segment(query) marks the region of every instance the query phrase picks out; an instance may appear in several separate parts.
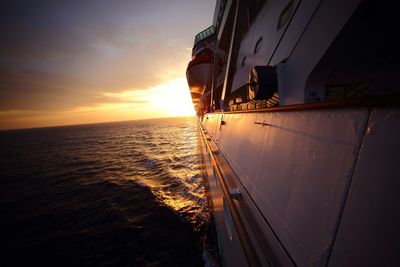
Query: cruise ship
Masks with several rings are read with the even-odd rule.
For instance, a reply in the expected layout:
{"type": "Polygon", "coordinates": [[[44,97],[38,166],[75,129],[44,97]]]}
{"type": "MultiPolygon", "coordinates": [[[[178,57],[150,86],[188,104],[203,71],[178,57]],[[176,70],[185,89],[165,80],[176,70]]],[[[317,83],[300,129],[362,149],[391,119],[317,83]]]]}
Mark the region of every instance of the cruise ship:
{"type": "Polygon", "coordinates": [[[192,98],[198,117],[203,176],[217,234],[217,242],[222,266],[399,266],[400,236],[400,171],[400,128],[399,67],[398,8],[394,1],[352,0],[217,0],[214,17],[209,27],[196,35],[186,74],[192,98]]]}

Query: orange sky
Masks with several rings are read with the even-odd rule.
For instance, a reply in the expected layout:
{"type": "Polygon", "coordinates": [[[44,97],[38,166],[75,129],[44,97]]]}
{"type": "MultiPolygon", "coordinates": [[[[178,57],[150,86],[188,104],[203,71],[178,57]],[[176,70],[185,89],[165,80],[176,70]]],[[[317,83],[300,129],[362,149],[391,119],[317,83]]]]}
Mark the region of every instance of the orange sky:
{"type": "Polygon", "coordinates": [[[198,1],[161,1],[101,1],[45,1],[21,5],[12,3],[1,9],[1,21],[0,36],[8,38],[0,43],[0,130],[11,129],[128,120],[149,118],[194,115],[185,75],[186,66],[191,57],[194,35],[211,24],[216,0],[198,1]]]}

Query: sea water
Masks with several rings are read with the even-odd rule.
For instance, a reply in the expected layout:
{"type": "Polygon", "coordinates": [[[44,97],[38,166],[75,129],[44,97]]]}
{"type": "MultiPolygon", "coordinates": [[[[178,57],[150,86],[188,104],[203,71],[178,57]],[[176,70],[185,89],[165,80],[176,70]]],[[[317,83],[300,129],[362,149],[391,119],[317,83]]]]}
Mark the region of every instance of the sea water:
{"type": "Polygon", "coordinates": [[[209,215],[200,170],[200,160],[198,152],[196,118],[185,118],[163,119],[18,130],[0,132],[0,232],[2,247],[0,266],[47,266],[204,266],[202,242],[209,222],[209,215]]]}

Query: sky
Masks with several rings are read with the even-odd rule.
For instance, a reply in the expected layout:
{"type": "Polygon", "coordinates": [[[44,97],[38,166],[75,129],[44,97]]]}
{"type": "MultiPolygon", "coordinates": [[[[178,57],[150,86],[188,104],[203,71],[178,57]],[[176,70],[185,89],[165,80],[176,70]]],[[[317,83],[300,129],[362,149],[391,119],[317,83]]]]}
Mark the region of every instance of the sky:
{"type": "Polygon", "coordinates": [[[6,1],[2,0],[0,7],[0,130],[102,122],[189,115],[194,113],[185,76],[186,67],[191,58],[191,51],[195,34],[211,25],[215,6],[215,0],[114,0],[76,0],[6,1]]]}

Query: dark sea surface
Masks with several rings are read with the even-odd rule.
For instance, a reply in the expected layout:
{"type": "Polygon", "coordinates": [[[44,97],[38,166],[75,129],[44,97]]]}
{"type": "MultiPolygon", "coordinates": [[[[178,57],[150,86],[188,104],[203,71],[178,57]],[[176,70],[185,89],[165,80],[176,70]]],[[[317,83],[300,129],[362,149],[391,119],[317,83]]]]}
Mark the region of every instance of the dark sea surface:
{"type": "Polygon", "coordinates": [[[200,161],[197,148],[196,118],[176,118],[86,125],[32,129],[0,132],[0,232],[2,248],[0,262],[1,266],[163,266],[204,266],[203,238],[210,220],[200,172],[200,161]]]}

